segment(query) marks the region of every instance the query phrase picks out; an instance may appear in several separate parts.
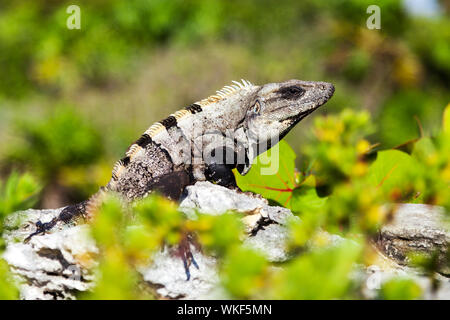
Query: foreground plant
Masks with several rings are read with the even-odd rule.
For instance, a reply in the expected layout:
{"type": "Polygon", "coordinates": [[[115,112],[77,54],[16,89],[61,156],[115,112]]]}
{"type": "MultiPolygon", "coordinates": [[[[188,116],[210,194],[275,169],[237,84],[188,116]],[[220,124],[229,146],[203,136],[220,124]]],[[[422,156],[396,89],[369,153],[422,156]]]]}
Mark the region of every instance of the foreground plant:
{"type": "MultiPolygon", "coordinates": [[[[38,198],[38,194],[41,188],[33,176],[26,174],[20,175],[16,172],[13,172],[4,183],[0,179],[0,258],[3,253],[4,247],[3,237],[4,227],[4,220],[8,214],[20,210],[26,209],[34,205],[38,198]]],[[[7,264],[1,257],[0,260],[0,300],[7,299],[18,299],[18,291],[15,286],[7,264]]]]}

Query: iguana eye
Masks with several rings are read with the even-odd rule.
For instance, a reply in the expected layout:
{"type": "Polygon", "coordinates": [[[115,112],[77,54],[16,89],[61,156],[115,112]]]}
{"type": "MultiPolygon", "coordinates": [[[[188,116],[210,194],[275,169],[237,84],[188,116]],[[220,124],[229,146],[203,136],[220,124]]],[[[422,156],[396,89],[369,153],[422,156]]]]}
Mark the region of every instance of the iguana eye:
{"type": "Polygon", "coordinates": [[[293,86],[295,87],[290,87],[289,89],[289,93],[294,94],[298,94],[302,92],[303,90],[302,88],[298,87],[293,86]]]}
{"type": "Polygon", "coordinates": [[[254,104],[252,109],[253,109],[252,111],[257,114],[260,112],[261,106],[260,101],[258,100],[256,100],[255,104],[254,104]]]}
{"type": "Polygon", "coordinates": [[[290,87],[285,87],[280,89],[278,92],[281,94],[282,98],[289,99],[296,99],[302,96],[305,92],[306,91],[302,88],[298,86],[288,86],[290,87]]]}

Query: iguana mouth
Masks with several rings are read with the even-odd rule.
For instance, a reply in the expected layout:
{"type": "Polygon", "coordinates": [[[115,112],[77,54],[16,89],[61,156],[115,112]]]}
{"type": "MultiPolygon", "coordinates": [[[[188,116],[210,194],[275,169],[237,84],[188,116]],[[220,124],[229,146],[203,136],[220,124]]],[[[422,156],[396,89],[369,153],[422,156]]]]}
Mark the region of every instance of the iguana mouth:
{"type": "Polygon", "coordinates": [[[307,110],[296,115],[291,116],[284,119],[279,122],[285,123],[287,122],[292,123],[296,123],[300,121],[310,114],[314,111],[316,110],[316,108],[312,108],[314,109],[307,110]]]}
{"type": "Polygon", "coordinates": [[[288,134],[292,127],[303,119],[317,109],[318,108],[314,108],[300,113],[294,116],[291,116],[279,122],[283,123],[281,124],[287,125],[287,129],[280,134],[279,139],[280,140],[282,139],[288,134]]]}

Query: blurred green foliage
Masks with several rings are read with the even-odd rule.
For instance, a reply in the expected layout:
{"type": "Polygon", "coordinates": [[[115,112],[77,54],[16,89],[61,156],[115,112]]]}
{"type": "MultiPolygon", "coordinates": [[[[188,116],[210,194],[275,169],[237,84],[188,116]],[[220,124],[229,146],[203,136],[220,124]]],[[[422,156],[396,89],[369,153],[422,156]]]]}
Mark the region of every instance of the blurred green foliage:
{"type": "Polygon", "coordinates": [[[11,276],[9,272],[9,267],[7,263],[2,259],[0,259],[0,300],[11,300],[18,299],[18,291],[14,284],[14,283],[11,276]]]}
{"type": "Polygon", "coordinates": [[[37,175],[45,185],[46,189],[55,194],[59,188],[72,188],[73,195],[72,201],[77,199],[77,195],[87,197],[98,188],[99,179],[95,179],[95,169],[90,169],[88,165],[96,162],[102,155],[104,151],[101,136],[96,128],[72,109],[68,107],[61,107],[39,122],[34,119],[23,119],[17,120],[16,128],[17,132],[14,143],[8,146],[5,155],[5,159],[11,168],[30,171],[37,175]],[[83,188],[76,189],[78,180],[82,180],[83,188]],[[87,178],[83,171],[89,170],[90,174],[87,178]]]}
{"type": "MultiPolygon", "coordinates": [[[[358,252],[354,256],[334,257],[324,270],[324,274],[320,274],[321,267],[329,261],[326,257],[322,257],[317,265],[313,264],[314,259],[307,260],[305,267],[312,264],[310,270],[289,275],[290,282],[285,282],[295,294],[289,296],[287,287],[281,291],[284,298],[355,298],[358,291],[351,290],[350,269],[340,269],[339,263],[363,263],[370,266],[376,260],[371,242],[380,226],[392,219],[396,203],[407,202],[417,202],[443,206],[449,213],[450,160],[448,121],[449,105],[444,112],[442,130],[433,137],[425,137],[408,143],[412,144],[410,154],[396,149],[375,151],[376,145],[370,145],[364,137],[371,133],[370,118],[366,112],[355,113],[345,109],[340,115],[315,119],[315,125],[313,129],[314,140],[304,148],[305,161],[311,164],[307,171],[296,174],[301,181],[292,192],[291,209],[303,220],[291,222],[291,252],[310,252],[314,256],[320,248],[329,244],[330,240],[321,230],[325,230],[360,243],[358,252]],[[343,272],[340,276],[338,271],[330,272],[334,267],[343,272]],[[325,290],[324,282],[331,285],[325,290]],[[315,281],[315,272],[319,272],[315,281]],[[298,275],[305,275],[305,280],[298,275]]],[[[395,279],[386,283],[380,292],[380,299],[415,299],[421,296],[421,288],[411,280],[395,279]]],[[[256,175],[255,181],[269,188],[280,183],[280,177],[276,175],[264,175],[259,171],[255,171],[252,178],[242,177],[237,180],[248,190],[262,194],[275,201],[277,196],[261,190],[258,185],[249,185],[256,175]]],[[[449,265],[449,261],[438,261],[436,254],[430,253],[425,257],[413,263],[433,279],[436,271],[443,264],[449,265]]],[[[287,145],[280,144],[280,155],[291,150],[287,145]]],[[[306,259],[309,253],[293,260],[306,259]]],[[[352,251],[347,248],[343,254],[350,255],[352,251]]],[[[272,282],[268,288],[276,288],[272,282]]],[[[287,176],[285,183],[290,182],[287,176]]]]}
{"type": "Polygon", "coordinates": [[[75,167],[91,163],[97,160],[102,153],[102,146],[101,137],[98,131],[91,125],[90,125],[75,112],[69,108],[59,107],[55,113],[48,117],[43,121],[37,121],[29,119],[19,123],[17,127],[19,140],[16,146],[11,149],[8,160],[17,165],[20,164],[26,165],[33,164],[33,168],[26,168],[35,171],[47,182],[54,176],[58,176],[59,172],[54,170],[60,169],[66,166],[71,167],[75,167]]]}
{"type": "Polygon", "coordinates": [[[40,187],[39,183],[29,174],[20,175],[16,172],[13,172],[5,182],[0,181],[0,228],[2,228],[3,219],[10,213],[33,206],[37,201],[40,187]]]}
{"type": "Polygon", "coordinates": [[[419,298],[421,294],[421,289],[418,284],[413,281],[409,279],[404,279],[398,278],[400,279],[393,279],[386,282],[382,285],[380,292],[380,299],[393,300],[411,300],[419,298]]]}
{"type": "MultiPolygon", "coordinates": [[[[200,214],[198,220],[186,222],[174,204],[158,197],[151,197],[136,205],[131,215],[114,199],[105,202],[94,224],[93,234],[101,248],[99,272],[101,277],[96,290],[83,298],[137,299],[153,297],[153,293],[135,288],[140,278],[134,267],[147,260],[161,244],[176,244],[194,230],[202,246],[222,257],[221,274],[224,286],[234,298],[353,298],[358,296],[348,275],[352,263],[371,264],[370,240],[378,226],[391,218],[394,206],[386,203],[411,202],[435,204],[450,209],[450,107],[446,109],[442,126],[440,119],[445,106],[450,100],[450,21],[445,3],[440,14],[428,18],[409,15],[400,0],[377,1],[381,9],[381,30],[367,30],[366,25],[368,0],[328,1],[324,0],[286,1],[267,0],[229,1],[186,0],[78,1],[81,11],[81,30],[68,30],[66,8],[73,2],[8,0],[0,3],[0,100],[0,173],[6,182],[0,186],[0,219],[10,212],[31,206],[40,187],[30,175],[9,174],[15,169],[29,172],[41,180],[44,188],[39,199],[40,206],[60,206],[82,200],[108,181],[114,161],[121,157],[128,145],[154,121],[213,92],[233,79],[247,78],[257,84],[293,78],[330,81],[336,86],[335,96],[315,114],[314,124],[306,118],[286,139],[293,147],[282,141],[278,149],[262,156],[246,177],[236,177],[242,189],[260,193],[271,201],[288,207],[301,218],[301,223],[291,222],[291,249],[294,257],[280,270],[273,268],[260,254],[241,247],[242,224],[234,214],[215,217],[200,214]],[[326,249],[329,241],[320,230],[336,232],[357,242],[326,249]],[[258,175],[261,168],[270,167],[271,155],[279,155],[280,167],[276,174],[258,175]]],[[[392,280],[381,289],[382,299],[416,298],[420,296],[417,286],[408,280],[392,280]]],[[[15,297],[17,292],[5,283],[4,272],[0,270],[0,297],[15,297]]],[[[434,263],[421,263],[430,275],[435,270],[434,263]]],[[[0,259],[0,269],[7,269],[0,259]]]]}
{"type": "Polygon", "coordinates": [[[40,190],[40,184],[29,174],[20,175],[16,172],[13,172],[6,181],[0,181],[0,300],[11,299],[18,299],[18,291],[9,272],[9,267],[2,257],[4,246],[3,234],[4,228],[4,220],[8,214],[20,210],[26,209],[34,205],[37,200],[37,196],[40,190]]]}
{"type": "MultiPolygon", "coordinates": [[[[391,210],[386,207],[386,202],[418,202],[443,206],[449,210],[449,191],[450,177],[448,173],[450,166],[449,155],[448,114],[450,107],[444,111],[442,130],[432,137],[424,137],[408,142],[410,153],[394,149],[376,151],[377,145],[371,145],[366,138],[373,130],[368,113],[364,112],[355,113],[345,109],[340,115],[316,118],[312,133],[314,137],[310,144],[304,146],[305,161],[310,164],[306,171],[298,172],[295,179],[299,182],[292,191],[291,209],[305,215],[310,212],[319,220],[321,210],[328,220],[326,224],[328,228],[334,227],[333,233],[345,230],[366,232],[376,230],[378,226],[389,218],[391,210]]],[[[237,177],[238,184],[247,190],[263,194],[267,198],[277,201],[278,195],[260,189],[260,184],[271,191],[281,183],[288,184],[294,179],[289,176],[265,175],[258,166],[251,176],[237,177]],[[258,181],[256,185],[251,182],[258,181]]],[[[279,157],[292,152],[289,146],[280,143],[279,157]]],[[[293,157],[287,157],[288,161],[293,162],[293,157]]],[[[294,169],[290,174],[294,176],[294,169]]],[[[263,153],[262,158],[267,157],[263,153]]]]}
{"type": "Polygon", "coordinates": [[[97,272],[98,281],[94,290],[81,296],[84,299],[103,299],[107,300],[114,299],[138,299],[147,298],[147,293],[139,291],[138,281],[140,278],[137,271],[131,267],[130,261],[132,261],[134,249],[133,244],[138,244],[140,255],[144,254],[144,249],[149,247],[154,250],[156,248],[151,246],[157,239],[149,236],[145,238],[140,238],[142,232],[134,231],[133,233],[125,232],[127,224],[126,216],[119,198],[112,197],[105,199],[93,225],[92,230],[94,238],[97,242],[101,251],[100,265],[97,272]],[[137,238],[139,238],[139,242],[134,242],[137,238]],[[125,239],[125,235],[130,236],[125,239]]]}
{"type": "Polygon", "coordinates": [[[285,269],[275,276],[274,285],[269,287],[272,292],[271,298],[282,299],[307,299],[311,300],[324,299],[338,299],[355,298],[350,274],[356,263],[360,261],[361,257],[361,248],[358,244],[350,242],[345,242],[334,247],[330,247],[311,251],[304,254],[294,259],[287,265],[285,269]]]}

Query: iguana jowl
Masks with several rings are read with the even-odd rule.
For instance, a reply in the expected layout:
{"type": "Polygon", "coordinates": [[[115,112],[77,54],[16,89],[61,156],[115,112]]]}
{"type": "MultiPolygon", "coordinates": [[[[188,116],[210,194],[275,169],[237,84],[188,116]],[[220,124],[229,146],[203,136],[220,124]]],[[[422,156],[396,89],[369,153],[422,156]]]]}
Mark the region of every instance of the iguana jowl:
{"type": "Polygon", "coordinates": [[[165,119],[152,125],[127,151],[125,157],[118,161],[114,167],[109,183],[89,199],[81,203],[64,208],[59,215],[51,221],[46,223],[37,222],[36,231],[26,239],[51,229],[59,221],[67,222],[80,215],[90,218],[106,192],[114,192],[120,194],[127,202],[144,197],[154,189],[173,199],[179,198],[184,187],[197,181],[208,180],[227,186],[236,186],[232,171],[234,167],[243,175],[247,173],[254,158],[288,133],[299,121],[329,100],[334,92],[334,87],[331,83],[294,80],[278,83],[271,83],[259,86],[252,84],[248,81],[243,80],[226,86],[213,95],[174,113],[165,119]]]}

